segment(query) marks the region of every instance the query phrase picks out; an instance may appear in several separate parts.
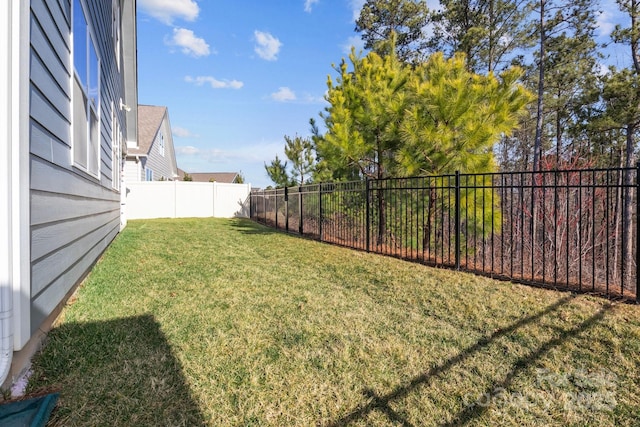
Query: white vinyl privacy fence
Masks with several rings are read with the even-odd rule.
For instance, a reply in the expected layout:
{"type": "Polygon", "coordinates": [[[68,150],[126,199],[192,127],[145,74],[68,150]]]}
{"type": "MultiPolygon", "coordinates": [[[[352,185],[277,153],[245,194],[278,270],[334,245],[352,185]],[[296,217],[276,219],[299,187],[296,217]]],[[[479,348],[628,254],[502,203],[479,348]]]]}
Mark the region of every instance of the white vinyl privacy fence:
{"type": "Polygon", "coordinates": [[[206,183],[197,182],[167,181],[159,182],[138,182],[126,183],[126,201],[123,210],[127,219],[173,218],[196,217],[217,217],[221,218],[244,217],[249,217],[249,199],[251,188],[250,184],[206,183]]]}

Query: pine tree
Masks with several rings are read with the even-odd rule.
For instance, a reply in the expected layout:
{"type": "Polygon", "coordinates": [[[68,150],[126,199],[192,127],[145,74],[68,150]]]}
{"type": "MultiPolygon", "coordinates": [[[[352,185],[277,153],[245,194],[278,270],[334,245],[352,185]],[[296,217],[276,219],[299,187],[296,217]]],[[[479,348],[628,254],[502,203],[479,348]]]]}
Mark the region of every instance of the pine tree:
{"type": "Polygon", "coordinates": [[[283,163],[281,159],[276,155],[275,159],[271,161],[270,165],[265,164],[265,169],[269,177],[274,184],[278,187],[286,187],[290,186],[295,185],[289,176],[287,169],[287,160],[283,163]]]}
{"type": "Polygon", "coordinates": [[[353,50],[349,56],[350,65],[345,61],[335,68],[339,75],[335,83],[329,76],[326,99],[330,105],[321,116],[324,119],[327,131],[317,142],[317,150],[322,162],[329,165],[329,169],[335,172],[334,179],[352,178],[354,170],[362,178],[382,179],[392,175],[396,169],[395,156],[399,143],[399,125],[404,111],[406,98],[404,88],[407,81],[407,71],[392,53],[384,58],[373,52],[362,58],[358,57],[353,50]]]}
{"type": "Polygon", "coordinates": [[[295,181],[299,185],[303,185],[308,182],[313,172],[316,160],[311,139],[298,136],[294,138],[285,135],[285,154],[291,163],[292,164],[291,181],[295,181]]]}
{"type": "MultiPolygon", "coordinates": [[[[531,98],[529,93],[517,83],[520,73],[519,69],[505,70],[498,78],[493,75],[481,76],[468,72],[463,54],[459,54],[446,61],[441,53],[434,55],[424,64],[415,66],[403,64],[390,55],[383,58],[373,52],[362,58],[357,57],[353,51],[350,57],[352,71],[345,61],[336,69],[341,74],[335,83],[329,78],[326,98],[330,105],[322,116],[327,128],[326,134],[316,140],[321,165],[334,172],[355,171],[363,178],[383,179],[387,177],[450,173],[457,169],[466,172],[488,172],[494,169],[493,146],[500,136],[511,132],[523,107],[531,98]]],[[[378,218],[378,244],[383,243],[386,235],[385,194],[381,188],[376,195],[378,218]]],[[[475,223],[480,224],[488,218],[474,217],[475,223]]],[[[471,190],[466,196],[475,198],[477,194],[471,190]]],[[[435,195],[429,195],[429,203],[435,202],[435,195]]],[[[493,199],[480,197],[483,201],[493,199]]]]}
{"type": "MultiPolygon", "coordinates": [[[[619,112],[615,116],[624,127],[626,140],[625,159],[625,167],[630,168],[633,164],[640,128],[640,2],[636,0],[616,0],[621,11],[625,12],[630,19],[630,25],[626,28],[618,25],[612,35],[615,42],[628,44],[632,60],[632,67],[613,75],[603,93],[604,100],[615,101],[609,110],[619,112]]],[[[622,257],[627,275],[624,279],[627,283],[631,277],[633,240],[631,231],[632,223],[632,207],[633,199],[631,187],[632,183],[631,174],[627,172],[624,176],[624,197],[623,228],[626,232],[626,238],[622,246],[622,257]]]]}
{"type": "Polygon", "coordinates": [[[284,151],[288,161],[283,161],[276,155],[275,159],[271,161],[270,165],[265,165],[265,169],[271,180],[279,187],[284,187],[298,185],[303,185],[310,182],[315,173],[316,163],[316,157],[312,139],[308,138],[303,138],[296,135],[294,138],[284,135],[285,143],[284,151]],[[291,162],[291,168],[289,168],[289,162],[291,162]]]}
{"type": "MultiPolygon", "coordinates": [[[[396,173],[396,154],[400,141],[399,128],[405,108],[406,97],[404,88],[407,81],[407,69],[396,57],[393,45],[395,38],[393,33],[388,55],[382,57],[373,51],[363,58],[358,57],[353,49],[349,57],[352,71],[344,59],[336,70],[340,75],[335,83],[329,78],[326,99],[330,104],[323,116],[327,131],[317,144],[317,148],[323,167],[338,173],[346,172],[352,177],[354,170],[362,178],[384,179],[396,173]]],[[[379,190],[376,198],[379,212],[377,242],[383,244],[386,234],[386,201],[383,190],[379,190]]]]}
{"type": "Polygon", "coordinates": [[[536,20],[537,47],[535,54],[536,62],[531,65],[528,82],[533,87],[537,87],[535,135],[533,149],[533,171],[539,170],[540,159],[544,152],[552,146],[556,146],[556,156],[561,157],[566,137],[572,133],[572,125],[580,126],[577,118],[578,110],[585,108],[581,103],[588,99],[583,95],[594,83],[599,56],[594,38],[596,24],[594,4],[592,0],[538,0],[535,10],[536,20]]]}
{"type": "Polygon", "coordinates": [[[578,111],[586,106],[584,104],[589,98],[584,96],[596,83],[599,56],[594,36],[596,25],[595,11],[591,0],[579,0],[563,10],[563,22],[556,24],[561,30],[560,34],[549,33],[546,49],[547,55],[545,80],[545,109],[544,116],[549,118],[546,123],[549,130],[548,134],[555,148],[556,165],[561,163],[566,149],[572,150],[570,137],[573,132],[573,127],[579,124],[578,111]]]}
{"type": "Polygon", "coordinates": [[[640,74],[640,1],[636,0],[615,0],[622,12],[626,13],[630,20],[630,25],[626,28],[618,24],[615,29],[612,35],[613,40],[617,43],[623,43],[629,45],[634,70],[636,74],[640,74]]]}
{"type": "Polygon", "coordinates": [[[433,13],[432,18],[434,23],[433,34],[430,39],[429,44],[433,50],[442,50],[450,57],[456,52],[465,52],[469,70],[476,72],[487,73],[507,67],[518,49],[525,48],[531,44],[530,27],[526,19],[530,11],[530,0],[440,0],[441,9],[433,13]]]}
{"type": "Polygon", "coordinates": [[[419,62],[424,53],[425,41],[423,30],[428,22],[429,16],[427,4],[424,0],[366,0],[362,8],[354,31],[362,33],[362,39],[365,43],[365,48],[372,50],[382,56],[386,55],[390,46],[388,42],[391,38],[392,33],[396,35],[396,39],[394,47],[397,58],[405,62],[419,62]]]}
{"type": "Polygon", "coordinates": [[[448,60],[440,53],[432,55],[426,63],[416,68],[409,85],[410,101],[401,127],[402,143],[399,150],[399,163],[408,175],[445,174],[458,170],[466,173],[494,171],[495,165],[493,147],[503,135],[510,135],[518,123],[518,119],[524,107],[531,99],[530,93],[517,83],[522,73],[520,69],[514,68],[501,72],[499,78],[491,74],[484,76],[467,72],[464,54],[457,54],[448,60]]]}

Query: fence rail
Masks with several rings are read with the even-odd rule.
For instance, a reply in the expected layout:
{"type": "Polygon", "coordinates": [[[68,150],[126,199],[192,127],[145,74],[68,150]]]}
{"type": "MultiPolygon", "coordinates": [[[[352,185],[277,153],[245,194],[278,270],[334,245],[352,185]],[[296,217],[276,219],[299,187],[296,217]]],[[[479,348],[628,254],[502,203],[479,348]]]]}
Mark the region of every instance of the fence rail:
{"type": "Polygon", "coordinates": [[[637,220],[640,200],[639,167],[630,168],[463,174],[316,184],[251,192],[250,218],[266,225],[322,241],[442,267],[453,268],[523,283],[592,293],[638,301],[639,238],[637,220]]]}

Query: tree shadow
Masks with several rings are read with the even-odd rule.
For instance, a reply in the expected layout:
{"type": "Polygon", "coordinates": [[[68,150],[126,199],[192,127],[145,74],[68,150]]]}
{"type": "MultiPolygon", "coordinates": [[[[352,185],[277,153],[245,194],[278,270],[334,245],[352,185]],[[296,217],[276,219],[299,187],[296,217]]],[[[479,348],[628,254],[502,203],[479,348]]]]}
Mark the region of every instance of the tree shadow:
{"type": "Polygon", "coordinates": [[[244,200],[240,199],[237,201],[238,209],[239,210],[234,213],[234,218],[249,218],[251,209],[250,210],[251,196],[249,191],[249,194],[244,200]]]}
{"type": "Polygon", "coordinates": [[[284,231],[280,230],[277,230],[271,227],[256,222],[250,219],[244,218],[233,218],[231,227],[236,230],[244,234],[253,235],[281,234],[284,231]]]}
{"type": "Polygon", "coordinates": [[[50,331],[45,348],[33,359],[33,376],[30,382],[30,393],[59,391],[60,400],[50,419],[49,426],[98,425],[125,426],[136,425],[206,425],[204,417],[196,400],[193,396],[183,374],[181,365],[175,356],[159,324],[151,314],[112,320],[82,323],[66,323],[50,331]]]}
{"type": "MultiPolygon", "coordinates": [[[[485,391],[483,396],[492,396],[496,390],[508,390],[517,375],[531,366],[545,354],[555,347],[559,346],[564,342],[572,337],[576,336],[588,329],[604,318],[606,312],[611,309],[614,305],[607,304],[592,316],[587,319],[576,326],[567,330],[561,330],[558,337],[550,340],[544,343],[535,350],[524,356],[519,358],[513,363],[512,368],[502,380],[491,385],[485,391]]],[[[488,410],[489,405],[468,405],[455,415],[451,421],[441,425],[444,426],[455,426],[464,425],[481,416],[488,410]]]]}
{"type": "MultiPolygon", "coordinates": [[[[491,334],[482,338],[453,357],[415,377],[409,382],[396,388],[392,391],[383,395],[378,395],[372,390],[368,388],[363,390],[363,395],[367,398],[368,402],[327,425],[334,427],[345,426],[357,421],[365,419],[371,412],[376,411],[382,412],[391,422],[405,426],[413,426],[410,422],[392,409],[391,404],[405,397],[423,386],[428,386],[432,381],[487,347],[499,338],[512,334],[521,328],[538,321],[545,316],[557,311],[574,299],[576,295],[572,294],[557,301],[535,314],[522,318],[506,327],[497,330],[491,334]]],[[[614,305],[607,304],[595,314],[576,326],[567,330],[562,329],[558,337],[547,341],[528,354],[517,359],[509,372],[502,381],[496,382],[486,389],[485,395],[490,397],[495,390],[507,390],[518,374],[531,366],[545,354],[565,341],[585,331],[600,321],[614,305]]],[[[483,415],[487,410],[489,406],[475,405],[468,405],[455,414],[450,422],[441,425],[446,426],[456,426],[463,425],[483,415]]]]}

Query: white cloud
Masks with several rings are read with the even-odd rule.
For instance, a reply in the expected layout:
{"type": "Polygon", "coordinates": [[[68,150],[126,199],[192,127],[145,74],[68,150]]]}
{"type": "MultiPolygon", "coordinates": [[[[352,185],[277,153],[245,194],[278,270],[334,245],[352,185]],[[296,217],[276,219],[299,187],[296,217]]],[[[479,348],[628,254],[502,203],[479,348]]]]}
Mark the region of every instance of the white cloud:
{"type": "Polygon", "coordinates": [[[202,86],[206,83],[210,84],[213,89],[222,89],[226,88],[235,89],[239,89],[243,87],[243,82],[236,80],[226,80],[228,79],[219,80],[211,76],[196,76],[198,77],[185,76],[185,82],[192,83],[198,86],[202,86]]]}
{"type": "Polygon", "coordinates": [[[191,156],[197,155],[201,153],[201,150],[195,147],[191,146],[176,146],[175,149],[176,155],[180,155],[191,156]]]}
{"type": "Polygon", "coordinates": [[[350,0],[350,4],[352,11],[352,21],[355,22],[359,18],[361,10],[365,3],[365,0],[350,0]]]}
{"type": "Polygon", "coordinates": [[[177,137],[188,138],[196,138],[199,136],[195,134],[194,134],[189,130],[188,129],[177,126],[172,126],[172,134],[177,137]]]}
{"type": "Polygon", "coordinates": [[[612,17],[610,12],[606,11],[600,11],[597,17],[597,31],[599,35],[606,36],[610,34],[614,27],[614,25],[611,19],[612,17]]]}
{"type": "Polygon", "coordinates": [[[342,52],[347,55],[350,54],[352,46],[354,47],[357,55],[360,51],[364,51],[364,42],[361,37],[357,36],[350,36],[347,40],[342,46],[342,52]]]}
{"type": "Polygon", "coordinates": [[[324,95],[322,96],[315,96],[307,93],[302,97],[302,101],[307,104],[328,104],[324,95]]]}
{"type": "Polygon", "coordinates": [[[263,59],[271,61],[277,60],[277,56],[279,52],[282,45],[279,39],[267,32],[262,32],[255,29],[254,34],[255,40],[257,44],[254,49],[257,54],[263,59]]]}
{"type": "Polygon", "coordinates": [[[209,46],[204,39],[196,36],[193,31],[182,28],[173,28],[173,37],[170,39],[165,39],[165,44],[172,46],[176,46],[181,48],[182,53],[196,57],[207,56],[210,54],[210,50],[209,46]]]}
{"type": "MultiPolygon", "coordinates": [[[[276,142],[265,142],[246,144],[233,144],[229,147],[236,147],[223,149],[217,148],[206,148],[202,149],[191,146],[175,146],[176,155],[179,155],[184,160],[190,157],[196,157],[200,160],[215,164],[237,164],[241,162],[255,163],[261,170],[264,162],[274,158],[276,154],[282,155],[284,145],[282,141],[276,142]]],[[[204,170],[208,169],[207,167],[197,166],[184,170],[204,170]]],[[[183,163],[190,163],[186,161],[183,163]]]]}
{"type": "Polygon", "coordinates": [[[304,8],[305,12],[310,13],[312,12],[312,9],[313,5],[319,2],[319,0],[305,0],[305,3],[304,8]]]}
{"type": "Polygon", "coordinates": [[[609,75],[611,71],[608,65],[599,61],[596,65],[595,68],[596,74],[599,76],[604,76],[609,75]]]}
{"type": "Polygon", "coordinates": [[[280,87],[278,91],[274,93],[271,94],[271,98],[274,100],[281,102],[294,101],[296,100],[296,96],[295,94],[290,88],[286,87],[280,87]]]}
{"type": "Polygon", "coordinates": [[[139,0],[138,4],[143,11],[154,18],[168,25],[171,25],[175,19],[179,18],[188,21],[193,21],[199,16],[199,5],[193,0],[139,0]]]}

